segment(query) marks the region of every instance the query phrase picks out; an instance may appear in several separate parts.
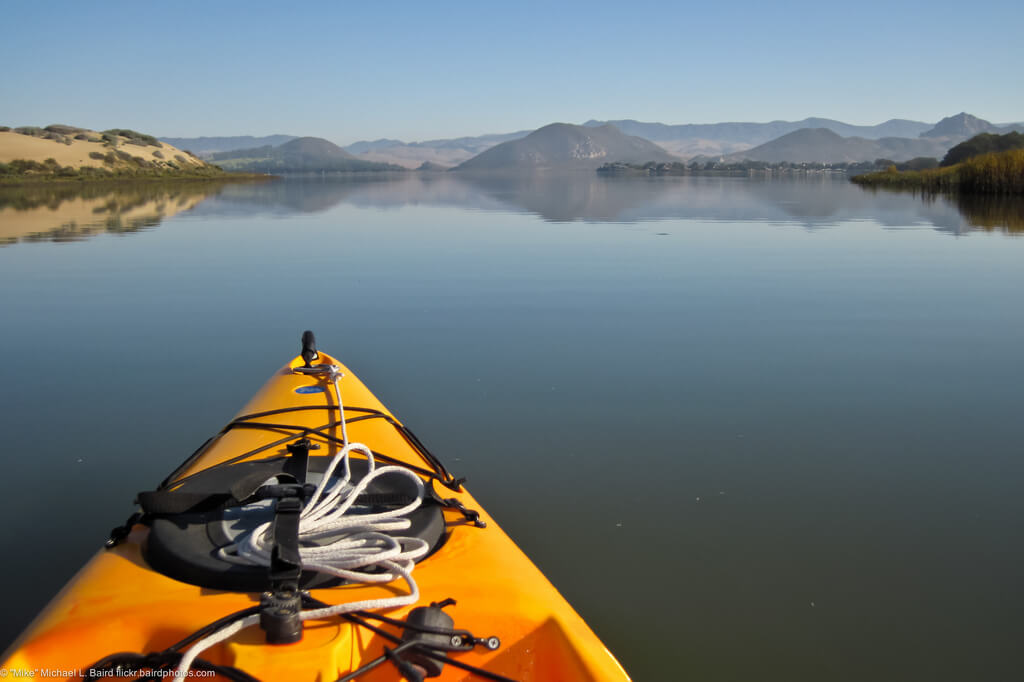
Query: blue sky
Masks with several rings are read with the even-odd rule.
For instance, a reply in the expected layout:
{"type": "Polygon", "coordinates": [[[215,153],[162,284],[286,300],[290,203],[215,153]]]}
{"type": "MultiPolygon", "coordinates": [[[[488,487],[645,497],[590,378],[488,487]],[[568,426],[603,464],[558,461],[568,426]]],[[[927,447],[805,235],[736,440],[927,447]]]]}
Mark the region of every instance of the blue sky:
{"type": "Polygon", "coordinates": [[[1024,22],[1024,3],[1016,2],[700,2],[400,2],[207,2],[3,2],[0,30],[0,125],[43,125],[58,122],[98,129],[127,127],[162,136],[295,134],[323,136],[340,144],[383,137],[418,140],[535,128],[550,122],[624,118],[671,123],[790,120],[819,115],[865,125],[896,117],[932,121],[964,110],[995,122],[1024,121],[1024,44],[1018,29],[1024,22]]]}

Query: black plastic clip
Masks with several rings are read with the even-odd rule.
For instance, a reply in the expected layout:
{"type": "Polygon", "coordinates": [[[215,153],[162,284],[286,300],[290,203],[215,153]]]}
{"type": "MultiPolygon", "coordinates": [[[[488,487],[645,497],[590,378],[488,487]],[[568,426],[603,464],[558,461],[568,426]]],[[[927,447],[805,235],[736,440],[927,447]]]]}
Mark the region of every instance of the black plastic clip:
{"type": "Polygon", "coordinates": [[[266,484],[257,489],[249,500],[282,499],[293,498],[307,501],[316,490],[316,486],[312,484],[283,483],[285,484],[266,484]]]}
{"type": "Polygon", "coordinates": [[[439,479],[443,485],[454,492],[462,492],[462,485],[468,480],[464,477],[459,477],[457,478],[451,478],[447,480],[443,479],[439,479]]]}
{"type": "Polygon", "coordinates": [[[145,515],[141,512],[135,512],[126,520],[124,524],[111,530],[108,538],[105,543],[105,548],[108,549],[115,547],[125,540],[135,525],[144,521],[145,515]]]}
{"type": "Polygon", "coordinates": [[[446,507],[455,509],[461,513],[467,521],[471,522],[476,528],[486,528],[487,524],[480,517],[480,513],[475,510],[469,509],[461,502],[455,498],[447,498],[442,500],[442,504],[446,507]]]}

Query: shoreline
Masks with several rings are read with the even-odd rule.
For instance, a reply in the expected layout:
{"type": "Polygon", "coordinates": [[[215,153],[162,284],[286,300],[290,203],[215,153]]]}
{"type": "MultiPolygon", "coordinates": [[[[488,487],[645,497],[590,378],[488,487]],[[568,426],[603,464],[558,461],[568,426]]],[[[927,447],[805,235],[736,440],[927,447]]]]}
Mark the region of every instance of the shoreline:
{"type": "Polygon", "coordinates": [[[862,188],[896,191],[909,191],[933,194],[994,195],[1024,196],[1024,150],[1010,150],[976,156],[956,164],[932,169],[899,171],[893,166],[883,171],[858,175],[849,179],[862,188]]]}
{"type": "Polygon", "coordinates": [[[151,175],[112,175],[108,177],[64,176],[55,175],[47,176],[0,176],[0,187],[13,187],[59,185],[106,185],[131,184],[143,182],[206,181],[214,182],[219,181],[270,181],[279,179],[279,176],[266,174],[244,173],[200,174],[184,173],[183,174],[151,175]]]}

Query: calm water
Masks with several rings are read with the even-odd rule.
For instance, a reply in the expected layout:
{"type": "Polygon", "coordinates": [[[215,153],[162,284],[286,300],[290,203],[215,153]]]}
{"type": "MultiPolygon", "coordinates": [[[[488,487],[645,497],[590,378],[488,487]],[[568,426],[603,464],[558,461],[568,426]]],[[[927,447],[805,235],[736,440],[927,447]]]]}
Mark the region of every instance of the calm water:
{"type": "Polygon", "coordinates": [[[0,502],[6,608],[0,638],[7,643],[131,510],[133,493],[150,487],[236,412],[273,371],[297,352],[300,331],[314,328],[324,349],[340,356],[456,472],[593,626],[637,680],[1010,680],[1024,670],[1024,547],[1024,423],[1020,416],[1024,337],[1024,210],[1019,203],[964,202],[865,192],[841,180],[771,181],[725,178],[600,178],[587,176],[473,180],[439,176],[206,185],[0,193],[0,395],[7,484],[0,502]]]}

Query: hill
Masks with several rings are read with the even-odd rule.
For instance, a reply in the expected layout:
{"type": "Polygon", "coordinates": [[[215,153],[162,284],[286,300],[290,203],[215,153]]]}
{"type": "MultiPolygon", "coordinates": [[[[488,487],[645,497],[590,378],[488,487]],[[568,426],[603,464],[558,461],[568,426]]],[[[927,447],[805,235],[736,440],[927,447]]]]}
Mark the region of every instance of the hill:
{"type": "Polygon", "coordinates": [[[159,137],[160,140],[181,149],[187,149],[201,158],[210,158],[213,153],[255,148],[265,146],[274,146],[282,144],[296,138],[296,136],[278,134],[260,137],[248,136],[204,137],[159,137]]]}
{"type": "MultiPolygon", "coordinates": [[[[933,126],[929,123],[899,119],[893,119],[874,126],[859,126],[824,118],[808,118],[801,121],[775,121],[767,123],[740,122],[705,124],[668,124],[627,119],[607,121],[590,120],[582,125],[594,128],[611,124],[626,134],[653,141],[671,154],[687,157],[702,155],[713,157],[744,150],[802,128],[824,127],[843,135],[857,135],[870,139],[892,136],[915,137],[933,126]]],[[[363,160],[394,163],[411,169],[426,161],[446,166],[455,166],[503,142],[526,137],[531,131],[523,130],[517,132],[414,142],[389,139],[356,142],[343,148],[363,160]]]]}
{"type": "Polygon", "coordinates": [[[941,166],[950,166],[964,161],[973,157],[988,153],[1005,151],[1024,148],[1024,135],[1015,131],[1003,135],[984,133],[975,136],[951,148],[941,162],[941,166]]]}
{"type": "Polygon", "coordinates": [[[125,129],[113,129],[101,132],[60,124],[54,124],[44,127],[0,128],[0,176],[43,179],[53,177],[100,179],[129,176],[199,176],[224,175],[222,170],[171,145],[161,142],[152,136],[125,129]]]}
{"type": "Polygon", "coordinates": [[[532,131],[526,130],[511,133],[495,134],[447,139],[440,139],[409,143],[391,139],[381,139],[374,141],[360,141],[343,148],[363,160],[397,164],[409,168],[416,168],[423,163],[430,163],[446,167],[455,166],[502,142],[524,137],[532,131]]]}
{"type": "Polygon", "coordinates": [[[455,171],[515,171],[545,169],[594,169],[606,162],[678,161],[678,159],[650,141],[625,134],[613,126],[589,127],[560,123],[555,123],[543,127],[520,139],[504,142],[459,165],[455,171]]]}
{"type": "Polygon", "coordinates": [[[686,157],[698,155],[717,156],[745,150],[801,129],[824,128],[843,136],[857,136],[869,139],[877,139],[885,137],[914,137],[931,128],[932,124],[901,119],[892,119],[874,126],[859,126],[825,118],[807,118],[800,121],[774,121],[765,123],[745,122],[732,122],[708,124],[684,124],[672,125],[642,122],[630,119],[609,121],[587,121],[586,126],[614,125],[626,134],[638,136],[655,142],[672,153],[686,157]]]}
{"type": "Polygon", "coordinates": [[[831,163],[868,161],[880,158],[903,161],[918,157],[940,157],[950,145],[945,139],[907,138],[884,138],[873,140],[857,137],[844,137],[826,128],[815,128],[795,131],[765,144],[731,155],[726,159],[737,161],[746,159],[774,163],[782,162],[831,163]]]}
{"type": "Polygon", "coordinates": [[[1001,129],[987,121],[966,113],[963,112],[943,119],[928,131],[921,133],[921,137],[940,138],[968,138],[981,133],[999,132],[1001,129]]]}
{"type": "Polygon", "coordinates": [[[213,160],[226,169],[271,173],[346,172],[405,170],[395,165],[361,160],[325,139],[313,137],[300,137],[276,146],[268,145],[256,148],[223,152],[213,154],[213,160]]]}

